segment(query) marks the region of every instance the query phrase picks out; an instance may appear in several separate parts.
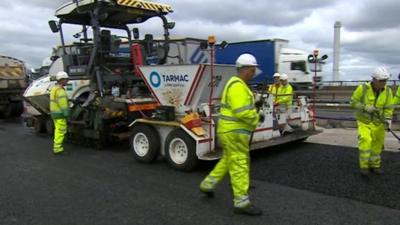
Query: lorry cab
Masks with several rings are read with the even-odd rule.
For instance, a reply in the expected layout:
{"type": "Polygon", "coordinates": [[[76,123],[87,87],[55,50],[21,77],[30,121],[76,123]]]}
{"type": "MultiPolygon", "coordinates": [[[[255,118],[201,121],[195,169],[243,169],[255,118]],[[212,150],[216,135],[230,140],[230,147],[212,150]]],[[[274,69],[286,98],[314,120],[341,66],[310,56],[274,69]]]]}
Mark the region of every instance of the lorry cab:
{"type": "Polygon", "coordinates": [[[278,70],[280,74],[284,73],[288,75],[288,81],[296,86],[297,85],[304,85],[309,84],[312,80],[313,74],[310,73],[310,69],[308,64],[307,59],[308,54],[304,51],[296,49],[286,48],[282,48],[280,52],[279,60],[278,65],[278,70]]]}

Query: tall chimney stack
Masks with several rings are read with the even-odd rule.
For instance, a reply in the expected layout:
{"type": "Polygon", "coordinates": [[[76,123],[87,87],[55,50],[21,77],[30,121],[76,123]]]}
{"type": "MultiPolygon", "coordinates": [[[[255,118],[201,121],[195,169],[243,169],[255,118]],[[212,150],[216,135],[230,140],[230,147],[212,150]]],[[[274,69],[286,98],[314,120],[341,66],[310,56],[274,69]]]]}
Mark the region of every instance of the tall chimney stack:
{"type": "Polygon", "coordinates": [[[333,81],[339,81],[339,70],[340,52],[340,35],[341,23],[340,21],[336,21],[334,25],[334,40],[333,59],[333,81]]]}

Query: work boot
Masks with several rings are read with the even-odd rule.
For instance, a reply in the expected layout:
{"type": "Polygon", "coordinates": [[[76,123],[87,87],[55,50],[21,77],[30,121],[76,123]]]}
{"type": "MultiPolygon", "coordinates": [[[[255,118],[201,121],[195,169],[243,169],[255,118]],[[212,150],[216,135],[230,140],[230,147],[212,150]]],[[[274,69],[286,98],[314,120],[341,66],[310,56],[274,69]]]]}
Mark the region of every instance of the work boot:
{"type": "Polygon", "coordinates": [[[214,196],[214,191],[210,190],[204,190],[200,189],[200,192],[204,194],[205,196],[209,198],[213,198],[214,196]]]}
{"type": "Polygon", "coordinates": [[[199,187],[200,191],[201,192],[206,195],[206,197],[212,198],[213,196],[214,198],[214,190],[216,183],[217,183],[215,179],[211,177],[208,177],[201,182],[199,187]]]}
{"type": "Polygon", "coordinates": [[[382,175],[383,173],[382,169],[380,168],[373,168],[371,169],[372,173],[379,175],[382,175]]]}
{"type": "Polygon", "coordinates": [[[363,169],[360,169],[360,172],[361,176],[366,177],[370,175],[370,173],[369,169],[365,168],[361,168],[363,169]]]}
{"type": "Polygon", "coordinates": [[[234,213],[236,214],[240,214],[252,216],[258,216],[262,215],[262,211],[261,209],[256,207],[251,204],[249,206],[241,208],[237,207],[234,208],[234,213]]]}
{"type": "Polygon", "coordinates": [[[59,151],[57,152],[53,152],[54,155],[60,155],[64,154],[64,151],[59,151]]]}

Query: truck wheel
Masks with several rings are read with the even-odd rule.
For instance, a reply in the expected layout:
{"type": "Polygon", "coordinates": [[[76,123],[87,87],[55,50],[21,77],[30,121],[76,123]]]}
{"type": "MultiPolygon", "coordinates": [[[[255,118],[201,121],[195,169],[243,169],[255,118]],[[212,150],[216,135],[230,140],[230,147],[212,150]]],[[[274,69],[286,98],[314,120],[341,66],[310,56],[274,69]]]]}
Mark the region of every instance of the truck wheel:
{"type": "Polygon", "coordinates": [[[193,170],[197,166],[198,162],[198,158],[196,154],[196,145],[194,140],[186,133],[182,129],[177,129],[170,132],[166,139],[165,146],[165,153],[167,162],[174,168],[178,170],[189,171],[193,170]]]}
{"type": "Polygon", "coordinates": [[[160,146],[160,139],[159,135],[155,129],[148,125],[141,124],[134,126],[130,140],[130,149],[133,151],[135,159],[141,162],[149,163],[153,162],[156,158],[159,152],[160,146]]]}
{"type": "Polygon", "coordinates": [[[34,117],[33,123],[35,132],[38,133],[45,133],[46,131],[46,124],[44,118],[40,117],[34,117]]]}
{"type": "Polygon", "coordinates": [[[12,109],[13,113],[13,116],[18,117],[20,117],[23,112],[23,103],[21,102],[13,102],[12,105],[13,111],[12,109]]]}

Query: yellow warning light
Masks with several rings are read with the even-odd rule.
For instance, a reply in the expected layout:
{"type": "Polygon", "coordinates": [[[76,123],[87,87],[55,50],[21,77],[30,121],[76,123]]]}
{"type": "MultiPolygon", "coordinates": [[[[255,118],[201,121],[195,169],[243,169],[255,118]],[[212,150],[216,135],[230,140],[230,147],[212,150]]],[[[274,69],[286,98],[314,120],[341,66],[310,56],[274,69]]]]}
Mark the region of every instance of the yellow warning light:
{"type": "Polygon", "coordinates": [[[216,41],[215,36],[211,35],[209,36],[208,37],[208,44],[210,45],[214,45],[216,41]]]}

